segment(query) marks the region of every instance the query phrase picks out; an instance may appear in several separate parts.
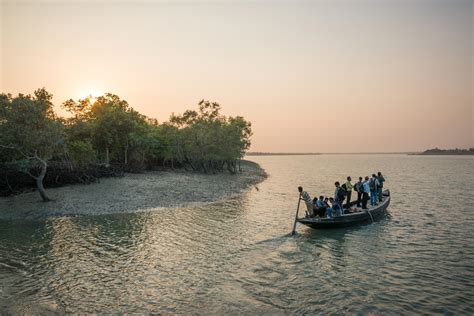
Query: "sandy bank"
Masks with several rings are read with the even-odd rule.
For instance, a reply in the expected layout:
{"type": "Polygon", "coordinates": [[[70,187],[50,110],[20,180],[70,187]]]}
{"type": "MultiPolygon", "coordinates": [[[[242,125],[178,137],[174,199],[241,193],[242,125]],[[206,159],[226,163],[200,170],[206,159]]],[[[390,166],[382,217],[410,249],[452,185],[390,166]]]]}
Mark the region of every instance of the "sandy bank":
{"type": "Polygon", "coordinates": [[[180,171],[157,171],[140,174],[127,174],[123,177],[101,179],[99,183],[95,183],[88,185],[77,185],[47,189],[48,194],[54,201],[46,203],[42,202],[37,192],[24,193],[13,197],[0,198],[0,220],[27,219],[33,220],[59,216],[84,216],[143,211],[149,209],[180,207],[198,203],[218,201],[240,193],[265,179],[266,174],[258,164],[243,160],[242,165],[243,172],[235,175],[227,173],[212,175],[199,174],[180,171]]]}

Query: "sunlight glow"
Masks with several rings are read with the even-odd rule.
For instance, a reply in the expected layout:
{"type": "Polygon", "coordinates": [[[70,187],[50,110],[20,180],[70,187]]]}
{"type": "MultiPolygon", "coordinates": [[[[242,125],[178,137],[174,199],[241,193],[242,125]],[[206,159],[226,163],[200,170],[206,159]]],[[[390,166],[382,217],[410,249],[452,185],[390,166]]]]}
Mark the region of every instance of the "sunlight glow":
{"type": "Polygon", "coordinates": [[[90,88],[88,89],[83,89],[78,95],[78,99],[84,99],[89,98],[91,103],[93,104],[97,99],[100,96],[104,94],[97,89],[90,88]]]}

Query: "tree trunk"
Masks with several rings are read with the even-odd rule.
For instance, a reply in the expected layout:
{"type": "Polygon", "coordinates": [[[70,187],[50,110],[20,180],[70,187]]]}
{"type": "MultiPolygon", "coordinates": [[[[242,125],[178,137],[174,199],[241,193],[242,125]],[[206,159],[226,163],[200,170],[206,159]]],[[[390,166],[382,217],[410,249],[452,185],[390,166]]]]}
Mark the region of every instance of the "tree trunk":
{"type": "Polygon", "coordinates": [[[68,151],[67,151],[65,147],[64,150],[64,156],[67,168],[71,171],[74,169],[73,166],[71,159],[70,159],[68,151]]]}
{"type": "Polygon", "coordinates": [[[127,140],[124,153],[124,164],[127,165],[128,161],[128,149],[129,145],[128,140],[127,140]]]}
{"type": "Polygon", "coordinates": [[[38,178],[37,177],[36,182],[37,188],[40,195],[43,201],[46,202],[51,201],[51,200],[47,195],[43,185],[42,179],[38,178]]]}
{"type": "Polygon", "coordinates": [[[37,188],[40,195],[44,202],[47,202],[52,200],[47,196],[47,195],[43,185],[43,180],[46,174],[47,169],[47,165],[46,162],[41,160],[42,165],[40,175],[36,177],[35,176],[36,184],[37,188]]]}
{"type": "Polygon", "coordinates": [[[106,147],[106,160],[105,164],[107,168],[108,167],[110,166],[109,152],[109,149],[110,148],[106,147]]]}
{"type": "Polygon", "coordinates": [[[235,166],[233,162],[229,161],[227,161],[227,170],[230,172],[228,173],[235,174],[235,166]]]}

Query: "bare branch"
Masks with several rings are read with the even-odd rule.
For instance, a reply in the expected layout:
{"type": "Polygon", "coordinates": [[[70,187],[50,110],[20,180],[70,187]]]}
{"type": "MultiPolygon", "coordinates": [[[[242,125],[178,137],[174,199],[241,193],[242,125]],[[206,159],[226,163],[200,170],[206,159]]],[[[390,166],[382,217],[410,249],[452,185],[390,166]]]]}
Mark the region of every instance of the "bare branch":
{"type": "Polygon", "coordinates": [[[31,171],[28,170],[26,171],[25,171],[29,176],[36,180],[40,177],[38,177],[36,176],[29,172],[31,171]]]}

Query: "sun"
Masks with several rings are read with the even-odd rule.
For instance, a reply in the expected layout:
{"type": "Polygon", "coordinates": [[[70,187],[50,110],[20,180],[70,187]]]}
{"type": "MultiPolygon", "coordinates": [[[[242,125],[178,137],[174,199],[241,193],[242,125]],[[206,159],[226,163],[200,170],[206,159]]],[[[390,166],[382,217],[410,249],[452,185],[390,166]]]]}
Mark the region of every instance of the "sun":
{"type": "Polygon", "coordinates": [[[103,95],[104,94],[97,89],[88,88],[90,89],[84,89],[78,94],[78,98],[82,100],[88,98],[90,99],[91,104],[92,104],[96,101],[99,96],[103,95]]]}

